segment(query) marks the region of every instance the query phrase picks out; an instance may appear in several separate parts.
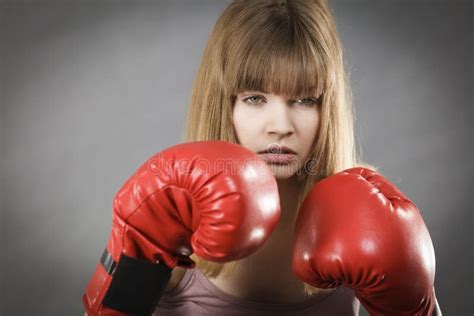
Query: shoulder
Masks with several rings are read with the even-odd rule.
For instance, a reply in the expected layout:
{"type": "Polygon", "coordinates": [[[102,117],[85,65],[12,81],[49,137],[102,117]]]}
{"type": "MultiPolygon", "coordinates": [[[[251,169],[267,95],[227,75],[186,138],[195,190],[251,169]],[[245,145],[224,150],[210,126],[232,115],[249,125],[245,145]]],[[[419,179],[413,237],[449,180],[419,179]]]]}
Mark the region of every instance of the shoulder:
{"type": "Polygon", "coordinates": [[[187,269],[185,268],[179,267],[177,266],[172,270],[171,277],[164,291],[166,292],[170,291],[176,287],[181,281],[183,278],[187,269]]]}

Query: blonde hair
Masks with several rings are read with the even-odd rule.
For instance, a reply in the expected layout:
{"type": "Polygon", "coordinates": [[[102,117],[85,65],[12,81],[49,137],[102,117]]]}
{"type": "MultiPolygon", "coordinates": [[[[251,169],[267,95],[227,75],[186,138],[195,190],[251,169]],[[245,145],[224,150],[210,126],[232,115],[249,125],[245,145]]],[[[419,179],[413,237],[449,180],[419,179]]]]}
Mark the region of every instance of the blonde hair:
{"type": "MultiPolygon", "coordinates": [[[[342,49],[330,9],[326,0],[250,0],[234,0],[222,13],[210,35],[193,86],[187,117],[184,141],[221,140],[238,143],[232,122],[232,109],[237,94],[242,91],[265,91],[269,93],[297,96],[317,95],[320,100],[320,124],[318,128],[318,135],[307,163],[298,177],[302,185],[298,201],[298,209],[307,193],[316,182],[339,171],[359,165],[375,168],[364,164],[358,164],[354,141],[354,133],[351,94],[346,74],[344,70],[342,49]]],[[[222,264],[206,261],[192,254],[197,267],[208,277],[215,277],[222,272],[231,273],[238,262],[222,264]]],[[[309,295],[321,291],[304,283],[304,292],[309,295]]]]}

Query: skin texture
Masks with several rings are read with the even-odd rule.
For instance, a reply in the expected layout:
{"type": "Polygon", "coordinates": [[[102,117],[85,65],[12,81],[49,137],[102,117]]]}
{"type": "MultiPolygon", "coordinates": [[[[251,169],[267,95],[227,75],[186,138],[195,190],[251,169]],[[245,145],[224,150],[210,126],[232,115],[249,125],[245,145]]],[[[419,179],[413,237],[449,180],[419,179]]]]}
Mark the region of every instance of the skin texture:
{"type": "Polygon", "coordinates": [[[303,96],[295,100],[289,96],[270,94],[257,91],[245,91],[238,94],[233,109],[233,124],[239,143],[257,153],[268,148],[269,144],[279,144],[293,149],[297,154],[296,160],[285,166],[269,165],[277,180],[281,206],[281,217],[278,226],[264,245],[254,254],[239,261],[239,265],[234,274],[228,277],[221,275],[216,278],[210,278],[211,282],[224,291],[237,297],[271,303],[292,303],[301,302],[308,299],[301,293],[300,283],[291,270],[291,258],[293,234],[293,220],[296,215],[297,196],[300,189],[296,179],[298,169],[302,167],[309,156],[316,137],[319,120],[319,107],[314,96],[303,96]]]}
{"type": "Polygon", "coordinates": [[[277,180],[291,180],[299,168],[301,168],[308,157],[316,135],[319,119],[318,104],[309,96],[294,100],[290,97],[259,92],[244,92],[238,94],[233,109],[233,124],[239,143],[257,153],[268,148],[269,144],[278,144],[289,147],[297,153],[297,159],[288,166],[270,165],[277,180]]]}

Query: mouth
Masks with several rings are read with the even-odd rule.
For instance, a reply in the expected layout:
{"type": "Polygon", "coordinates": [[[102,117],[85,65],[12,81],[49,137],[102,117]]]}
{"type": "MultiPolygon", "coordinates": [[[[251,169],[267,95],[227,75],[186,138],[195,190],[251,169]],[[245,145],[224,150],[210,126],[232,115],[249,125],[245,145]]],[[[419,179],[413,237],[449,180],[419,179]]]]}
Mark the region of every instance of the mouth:
{"type": "Polygon", "coordinates": [[[296,155],[296,152],[290,148],[285,146],[275,145],[271,145],[266,149],[259,152],[257,153],[260,154],[289,154],[296,155]]]}
{"type": "Polygon", "coordinates": [[[276,145],[273,145],[265,150],[258,152],[259,157],[263,159],[266,163],[277,165],[285,165],[290,163],[296,159],[296,152],[289,147],[276,145]]]}

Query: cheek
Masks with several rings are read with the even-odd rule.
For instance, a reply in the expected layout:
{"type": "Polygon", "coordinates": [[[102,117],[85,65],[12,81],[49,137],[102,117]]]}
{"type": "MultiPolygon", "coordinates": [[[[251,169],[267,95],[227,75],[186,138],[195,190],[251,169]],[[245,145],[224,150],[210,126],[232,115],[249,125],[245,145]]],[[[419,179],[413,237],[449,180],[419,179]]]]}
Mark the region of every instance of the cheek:
{"type": "Polygon", "coordinates": [[[233,125],[236,135],[239,140],[241,144],[245,144],[250,136],[251,137],[252,132],[252,128],[254,125],[252,121],[252,115],[249,115],[248,111],[246,111],[242,106],[236,105],[233,110],[232,117],[232,121],[233,125]]]}
{"type": "Polygon", "coordinates": [[[243,125],[244,126],[242,123],[243,120],[242,119],[241,112],[237,109],[234,107],[232,114],[232,122],[234,129],[238,137],[241,133],[241,129],[243,125]]]}
{"type": "Polygon", "coordinates": [[[312,147],[316,140],[319,123],[319,117],[318,112],[311,112],[306,113],[306,115],[300,117],[299,120],[300,123],[299,126],[301,138],[301,142],[303,151],[302,159],[305,160],[307,159],[313,147],[312,147]]]}
{"type": "Polygon", "coordinates": [[[303,114],[303,112],[299,118],[300,126],[300,130],[301,130],[304,137],[307,141],[312,141],[316,135],[317,130],[319,125],[319,114],[317,110],[315,110],[303,114]]]}

